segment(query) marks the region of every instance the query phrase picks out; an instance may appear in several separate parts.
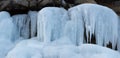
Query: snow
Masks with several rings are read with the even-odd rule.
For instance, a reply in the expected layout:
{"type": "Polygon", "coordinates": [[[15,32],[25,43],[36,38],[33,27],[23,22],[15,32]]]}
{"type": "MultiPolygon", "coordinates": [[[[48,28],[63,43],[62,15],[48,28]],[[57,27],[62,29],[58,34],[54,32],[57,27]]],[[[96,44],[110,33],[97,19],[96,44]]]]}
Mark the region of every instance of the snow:
{"type": "Polygon", "coordinates": [[[10,41],[5,39],[8,39],[6,38],[0,38],[0,58],[5,58],[5,57],[10,50],[14,47],[14,44],[10,41]]]}
{"type": "Polygon", "coordinates": [[[81,44],[80,46],[70,45],[57,46],[45,45],[39,41],[31,39],[27,40],[24,40],[17,44],[14,49],[10,51],[6,57],[7,58],[44,58],[42,57],[47,58],[80,58],[78,57],[85,58],[101,58],[99,57],[108,58],[118,58],[120,57],[120,53],[111,49],[104,47],[96,45],[90,44],[81,44]]]}
{"type": "MultiPolygon", "coordinates": [[[[74,18],[70,18],[73,20],[74,19],[79,19],[77,18],[78,16],[80,21],[81,20],[82,23],[78,25],[80,25],[79,27],[81,27],[82,25],[82,29],[84,24],[85,27],[86,29],[87,43],[89,40],[87,39],[90,39],[91,42],[91,37],[93,33],[96,37],[96,42],[98,45],[102,45],[107,46],[107,45],[110,41],[112,43],[112,47],[114,50],[117,42],[118,34],[118,18],[114,11],[109,8],[107,8],[107,7],[95,4],[82,4],[77,6],[76,6],[69,9],[69,13],[72,13],[72,16],[71,16],[69,17],[76,17],[74,18]],[[90,36],[89,34],[90,32],[90,36]]],[[[83,35],[83,32],[84,30],[81,31],[83,35]]]]}
{"type": "Polygon", "coordinates": [[[68,19],[67,11],[66,10],[62,8],[52,7],[45,7],[47,8],[43,8],[43,9],[39,11],[38,15],[37,28],[38,31],[37,32],[38,36],[37,34],[39,40],[42,42],[48,43],[55,40],[55,39],[59,39],[62,35],[63,28],[65,24],[69,18],[68,19]]]}
{"type": "Polygon", "coordinates": [[[6,57],[7,58],[42,58],[41,55],[41,51],[40,53],[42,46],[43,48],[43,44],[40,42],[36,40],[30,39],[32,40],[28,39],[30,40],[24,40],[19,43],[14,47],[16,48],[14,48],[10,51],[6,57]]]}
{"type": "Polygon", "coordinates": [[[119,58],[120,57],[120,53],[116,51],[112,50],[108,48],[97,45],[89,44],[84,44],[78,47],[79,51],[79,55],[80,53],[83,57],[84,58],[97,58],[95,57],[99,58],[103,57],[104,58],[119,58]]]}
{"type": "Polygon", "coordinates": [[[35,37],[37,32],[37,11],[30,11],[29,10],[28,15],[30,19],[31,25],[30,24],[31,28],[30,27],[31,31],[30,29],[31,33],[31,37],[35,37]]]}
{"type": "Polygon", "coordinates": [[[29,29],[30,19],[27,19],[27,14],[20,14],[12,16],[13,20],[13,23],[16,25],[19,32],[19,36],[27,39],[30,37],[29,33],[30,35],[29,29]]]}

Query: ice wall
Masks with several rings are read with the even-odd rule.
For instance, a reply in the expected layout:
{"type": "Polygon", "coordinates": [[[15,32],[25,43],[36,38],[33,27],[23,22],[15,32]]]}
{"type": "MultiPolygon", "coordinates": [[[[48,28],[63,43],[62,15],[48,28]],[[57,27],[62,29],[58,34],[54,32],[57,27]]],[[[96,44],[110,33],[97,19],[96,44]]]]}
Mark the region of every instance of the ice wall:
{"type": "Polygon", "coordinates": [[[62,36],[62,32],[65,24],[69,18],[68,17],[67,11],[66,10],[62,8],[52,7],[45,7],[47,8],[43,8],[43,9],[39,11],[38,15],[37,28],[38,31],[37,32],[38,39],[43,42],[50,42],[56,40],[54,39],[58,39],[62,36]]]}
{"type": "Polygon", "coordinates": [[[27,19],[28,16],[25,14],[20,14],[12,16],[13,20],[13,22],[17,27],[18,28],[20,37],[22,37],[28,39],[30,37],[29,33],[30,35],[29,29],[30,29],[29,25],[30,23],[30,19],[27,19]]]}
{"type": "MultiPolygon", "coordinates": [[[[118,35],[117,31],[118,33],[118,18],[114,11],[109,8],[107,8],[107,7],[95,4],[82,4],[77,6],[76,6],[69,9],[69,13],[73,11],[74,11],[72,14],[73,17],[75,17],[75,19],[79,19],[77,17],[85,23],[81,24],[84,25],[86,30],[87,42],[89,41],[88,39],[90,39],[90,41],[91,43],[91,37],[93,33],[96,37],[96,42],[98,45],[102,45],[107,46],[107,43],[108,45],[110,41],[112,43],[112,47],[115,48],[117,41],[118,35]]],[[[71,19],[73,19],[72,17],[71,19]]]]}
{"type": "Polygon", "coordinates": [[[35,37],[37,34],[37,11],[29,11],[28,14],[28,19],[30,19],[30,30],[31,34],[30,37],[35,37]]]}
{"type": "Polygon", "coordinates": [[[20,14],[14,15],[12,16],[14,24],[16,25],[18,30],[19,30],[19,36],[27,39],[33,37],[35,37],[37,33],[37,11],[29,11],[28,14],[20,14]]]}
{"type": "Polygon", "coordinates": [[[66,23],[65,27],[63,32],[65,33],[63,35],[69,38],[73,43],[73,44],[78,45],[79,45],[83,44],[84,36],[84,23],[81,17],[79,16],[77,16],[78,12],[76,10],[69,12],[71,20],[66,23]],[[73,14],[76,13],[77,13],[77,14],[73,14]]]}
{"type": "Polygon", "coordinates": [[[16,26],[13,24],[12,19],[10,16],[11,15],[7,12],[4,11],[0,12],[0,58],[5,58],[5,57],[9,51],[13,46],[13,43],[17,37],[17,33],[15,33],[16,31],[16,26]]]}
{"type": "Polygon", "coordinates": [[[118,35],[117,46],[118,51],[120,52],[120,17],[119,15],[118,26],[118,35]]]}

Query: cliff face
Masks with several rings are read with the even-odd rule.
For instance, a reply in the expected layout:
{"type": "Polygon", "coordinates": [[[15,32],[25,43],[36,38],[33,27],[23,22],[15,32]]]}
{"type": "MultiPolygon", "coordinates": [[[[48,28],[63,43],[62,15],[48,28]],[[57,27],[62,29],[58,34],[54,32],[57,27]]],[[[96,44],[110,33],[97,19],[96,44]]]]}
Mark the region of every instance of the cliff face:
{"type": "Polygon", "coordinates": [[[114,11],[115,9],[115,13],[116,11],[119,15],[120,13],[120,1],[118,0],[0,0],[0,10],[5,10],[11,12],[17,11],[15,12],[21,12],[21,11],[25,13],[26,11],[31,10],[39,10],[44,7],[47,6],[53,6],[62,7],[69,8],[71,3],[73,5],[71,6],[80,4],[85,3],[96,3],[107,6],[113,9],[114,11]]]}

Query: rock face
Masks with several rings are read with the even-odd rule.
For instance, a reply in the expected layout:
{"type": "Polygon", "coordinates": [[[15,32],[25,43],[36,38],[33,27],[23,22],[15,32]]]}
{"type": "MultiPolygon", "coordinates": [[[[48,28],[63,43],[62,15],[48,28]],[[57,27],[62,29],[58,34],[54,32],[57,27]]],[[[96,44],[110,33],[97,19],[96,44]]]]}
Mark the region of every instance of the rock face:
{"type": "Polygon", "coordinates": [[[75,3],[79,4],[84,3],[97,3],[93,0],[76,0],[75,3]]]}
{"type": "Polygon", "coordinates": [[[19,11],[23,10],[22,11],[24,10],[25,12],[29,10],[39,10],[44,7],[47,6],[60,6],[58,7],[62,6],[66,8],[69,8],[70,5],[68,6],[65,5],[72,4],[74,4],[72,6],[77,4],[78,6],[78,4],[87,3],[96,3],[107,6],[111,8],[116,12],[119,14],[120,14],[120,1],[118,0],[0,0],[0,12],[2,10],[6,10],[11,12],[12,10],[14,12],[16,10],[16,12],[20,12],[18,11],[17,10],[21,10],[19,11]]]}

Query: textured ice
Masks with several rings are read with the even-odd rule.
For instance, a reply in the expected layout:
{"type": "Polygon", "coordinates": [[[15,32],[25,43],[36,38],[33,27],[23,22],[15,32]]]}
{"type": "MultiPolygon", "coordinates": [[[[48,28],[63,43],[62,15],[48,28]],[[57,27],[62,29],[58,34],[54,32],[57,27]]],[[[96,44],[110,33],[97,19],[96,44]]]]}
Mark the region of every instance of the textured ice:
{"type": "Polygon", "coordinates": [[[74,15],[74,12],[77,13],[76,11],[70,12],[70,15],[72,20],[67,22],[64,29],[64,34],[63,35],[67,37],[72,41],[73,44],[75,44],[75,45],[80,45],[80,44],[83,44],[83,40],[84,40],[84,26],[83,26],[83,22],[81,18],[79,18],[80,16],[74,15]],[[79,18],[79,19],[78,19],[79,18]]]}
{"type": "Polygon", "coordinates": [[[117,44],[117,48],[120,53],[120,17],[119,15],[118,26],[118,36],[119,34],[118,38],[117,42],[118,40],[117,44]]]}
{"type": "Polygon", "coordinates": [[[10,18],[10,14],[9,13],[5,11],[1,11],[0,14],[0,21],[6,18],[10,18]]]}
{"type": "MultiPolygon", "coordinates": [[[[69,9],[69,12],[72,13],[72,16],[76,18],[73,19],[79,19],[78,18],[82,21],[83,21],[81,24],[85,26],[86,30],[87,42],[90,41],[87,39],[90,39],[91,42],[91,38],[92,34],[94,34],[96,38],[96,43],[99,45],[105,45],[105,46],[110,42],[112,43],[112,47],[115,48],[117,42],[118,34],[118,18],[114,11],[111,9],[104,6],[99,5],[95,4],[82,4],[77,6],[76,6],[69,9]]],[[[78,25],[82,26],[80,24],[78,25]]],[[[72,19],[74,18],[70,18],[72,19]]]]}
{"type": "Polygon", "coordinates": [[[0,12],[0,18],[1,16],[0,23],[0,37],[1,39],[5,39],[8,40],[13,41],[17,38],[17,33],[16,26],[13,24],[12,19],[9,14],[10,13],[4,12],[0,12]],[[4,18],[1,17],[4,15],[7,16],[4,18]],[[14,36],[15,34],[16,36],[14,36]],[[2,14],[3,14],[3,15],[2,15],[2,14]]]}
{"type": "Polygon", "coordinates": [[[12,18],[11,18],[9,13],[4,11],[0,12],[0,58],[120,58],[120,53],[118,52],[119,50],[120,52],[120,35],[120,29],[119,24],[120,26],[120,21],[115,13],[110,9],[104,6],[102,6],[95,4],[83,4],[70,8],[67,12],[65,9],[56,7],[49,7],[43,8],[38,14],[38,18],[37,16],[37,12],[35,11],[29,11],[28,14],[20,14],[12,16],[12,18]],[[85,39],[84,36],[85,36],[84,32],[86,32],[87,40],[87,42],[85,43],[91,42],[91,38],[92,34],[94,34],[96,38],[96,43],[99,45],[89,44],[84,44],[85,39]],[[115,47],[117,43],[117,46],[118,51],[116,51],[113,50],[105,47],[99,46],[102,45],[107,46],[107,45],[110,41],[112,44],[112,48],[116,48],[115,47]],[[36,32],[38,33],[36,38],[36,32]],[[30,38],[31,39],[26,39],[26,38],[30,38]],[[19,39],[18,37],[19,34],[19,39]]]}
{"type": "Polygon", "coordinates": [[[64,26],[66,22],[69,18],[68,19],[67,11],[66,10],[62,8],[52,7],[45,7],[47,8],[43,8],[40,12],[39,10],[38,16],[37,27],[38,32],[37,30],[38,38],[39,40],[43,42],[50,42],[56,40],[54,39],[59,39],[62,35],[62,33],[64,26]]]}
{"type": "Polygon", "coordinates": [[[30,35],[29,29],[30,29],[29,25],[30,23],[30,19],[27,19],[27,15],[25,14],[20,14],[12,16],[13,19],[13,23],[16,25],[19,32],[20,37],[26,38],[26,39],[30,37],[29,33],[30,35]]]}
{"type": "Polygon", "coordinates": [[[30,26],[31,37],[35,37],[37,33],[37,11],[29,11],[28,14],[28,19],[30,19],[30,24],[31,28],[30,26]]]}
{"type": "MultiPolygon", "coordinates": [[[[14,32],[16,27],[14,26],[12,22],[12,18],[10,16],[8,12],[2,11],[4,12],[0,12],[0,58],[5,58],[5,57],[9,51],[9,49],[10,51],[13,46],[13,43],[12,42],[15,38],[17,36],[14,36],[15,34],[14,32]]],[[[16,34],[16,35],[17,35],[18,34],[16,34]]]]}

